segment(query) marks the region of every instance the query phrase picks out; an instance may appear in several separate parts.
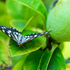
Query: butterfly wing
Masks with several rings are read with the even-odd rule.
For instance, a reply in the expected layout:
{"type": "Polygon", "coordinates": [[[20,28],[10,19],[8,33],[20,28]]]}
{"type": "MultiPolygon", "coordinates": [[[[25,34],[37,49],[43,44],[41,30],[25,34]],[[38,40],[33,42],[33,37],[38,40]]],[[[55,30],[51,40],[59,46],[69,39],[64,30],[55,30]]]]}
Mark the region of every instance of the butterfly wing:
{"type": "Polygon", "coordinates": [[[41,36],[49,33],[50,31],[46,32],[40,33],[34,33],[29,35],[25,35],[25,39],[24,43],[25,43],[34,39],[41,36]]]}
{"type": "Polygon", "coordinates": [[[18,37],[21,33],[22,32],[17,32],[19,31],[11,27],[8,27],[0,25],[0,30],[12,39],[17,42],[18,37]]]}
{"type": "Polygon", "coordinates": [[[0,30],[10,37],[12,39],[19,44],[19,45],[27,42],[33,40],[33,39],[43,35],[46,34],[47,34],[51,31],[40,33],[34,33],[29,35],[25,35],[25,36],[24,38],[21,34],[21,32],[17,32],[19,31],[11,27],[8,27],[0,25],[0,30]]]}

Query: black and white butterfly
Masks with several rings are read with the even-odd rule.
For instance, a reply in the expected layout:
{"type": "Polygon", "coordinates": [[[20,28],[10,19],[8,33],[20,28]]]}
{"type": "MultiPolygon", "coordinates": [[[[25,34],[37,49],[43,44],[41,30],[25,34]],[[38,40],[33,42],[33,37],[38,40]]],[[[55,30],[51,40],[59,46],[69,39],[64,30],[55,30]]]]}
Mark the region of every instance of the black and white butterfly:
{"type": "Polygon", "coordinates": [[[0,25],[0,30],[3,32],[16,42],[17,42],[17,43],[19,46],[22,45],[22,44],[27,42],[33,39],[43,35],[46,34],[47,34],[51,31],[40,33],[35,33],[23,36],[22,34],[21,36],[21,32],[17,32],[19,31],[11,27],[8,27],[0,25]]]}

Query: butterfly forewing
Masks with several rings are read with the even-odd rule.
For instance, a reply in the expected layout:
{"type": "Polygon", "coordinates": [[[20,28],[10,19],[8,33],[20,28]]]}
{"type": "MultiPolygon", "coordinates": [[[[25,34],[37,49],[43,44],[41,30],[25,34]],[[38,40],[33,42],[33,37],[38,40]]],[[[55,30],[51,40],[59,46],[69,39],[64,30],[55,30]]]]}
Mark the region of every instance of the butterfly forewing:
{"type": "Polygon", "coordinates": [[[33,39],[38,37],[49,33],[50,31],[46,32],[40,33],[34,33],[29,35],[25,35],[25,39],[24,43],[29,42],[27,41],[33,40],[33,39]]]}
{"type": "Polygon", "coordinates": [[[18,35],[20,35],[20,32],[17,32],[19,31],[11,27],[8,27],[0,25],[0,30],[3,32],[15,41],[17,41],[18,35]]]}

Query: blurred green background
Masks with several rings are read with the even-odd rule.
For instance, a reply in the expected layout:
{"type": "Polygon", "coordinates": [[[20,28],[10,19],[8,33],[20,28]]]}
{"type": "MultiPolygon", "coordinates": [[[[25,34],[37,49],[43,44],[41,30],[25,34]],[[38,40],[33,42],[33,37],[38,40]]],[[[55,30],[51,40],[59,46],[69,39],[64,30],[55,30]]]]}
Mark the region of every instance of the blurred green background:
{"type": "MultiPolygon", "coordinates": [[[[39,2],[36,3],[33,2],[33,0],[30,0],[27,4],[25,0],[24,1],[23,5],[22,2],[24,0],[20,0],[21,1],[20,5],[18,2],[19,0],[14,1],[15,0],[0,0],[0,25],[8,26],[9,27],[13,27],[22,32],[22,35],[24,35],[35,32],[42,32],[46,31],[46,23],[47,17],[49,13],[51,10],[52,9],[56,6],[56,1],[57,2],[58,2],[57,5],[58,4],[63,0],[59,0],[60,1],[56,0],[42,0],[42,3],[40,0],[38,1],[40,1],[40,5],[39,3],[38,5],[39,2]],[[30,31],[27,31],[28,30],[30,31]]],[[[23,67],[22,61],[24,64],[24,61],[29,54],[27,54],[27,51],[29,52],[33,52],[33,51],[37,50],[42,47],[43,50],[46,46],[46,40],[45,36],[39,37],[41,38],[36,39],[30,43],[25,44],[27,50],[28,51],[24,50],[26,49],[20,50],[23,49],[16,46],[15,47],[17,48],[12,48],[13,45],[10,45],[10,48],[9,45],[10,44],[11,44],[15,43],[14,44],[16,43],[14,42],[7,36],[2,32],[0,30],[0,67],[4,68],[6,64],[6,67],[11,68],[12,65],[13,67],[13,69],[11,70],[17,70],[16,67],[20,69],[18,70],[23,70],[23,69],[22,65],[23,67]],[[33,46],[31,45],[36,44],[33,46]],[[11,48],[11,50],[8,49],[11,48]],[[21,66],[19,65],[20,63],[21,65],[21,66]],[[1,66],[2,64],[3,66],[3,67],[1,66]],[[39,44],[36,43],[38,42],[39,44]],[[9,42],[10,40],[10,43],[9,42]],[[19,52],[16,52],[17,51],[19,52]]],[[[66,62],[65,65],[66,63],[66,70],[70,70],[70,58],[69,60],[70,56],[70,42],[62,42],[61,44],[60,42],[59,48],[60,48],[66,62]]],[[[39,58],[42,53],[41,51],[34,52],[37,53],[35,54],[40,53],[40,55],[38,54],[39,56],[39,58]]],[[[29,59],[27,59],[27,60],[31,59],[29,55],[29,59]]],[[[1,70],[7,70],[5,69],[0,69],[1,70]]],[[[26,66],[24,67],[25,69],[26,70],[26,66]]],[[[31,54],[32,56],[34,55],[32,54],[31,54]]],[[[27,65],[26,62],[25,65],[27,65]]],[[[68,0],[64,0],[66,1],[68,0]]],[[[36,55],[35,57],[37,57],[36,55]]]]}

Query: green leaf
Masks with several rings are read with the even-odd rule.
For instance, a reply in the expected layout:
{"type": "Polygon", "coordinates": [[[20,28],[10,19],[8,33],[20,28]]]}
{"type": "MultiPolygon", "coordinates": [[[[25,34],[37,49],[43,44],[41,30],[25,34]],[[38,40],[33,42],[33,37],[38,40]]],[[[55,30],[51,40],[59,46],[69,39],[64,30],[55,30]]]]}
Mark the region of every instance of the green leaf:
{"type": "Polygon", "coordinates": [[[47,49],[43,54],[41,58],[39,63],[38,68],[37,70],[41,69],[42,70],[46,70],[48,66],[48,64],[51,54],[49,50],[47,49]]]}
{"type": "Polygon", "coordinates": [[[41,69],[42,70],[47,70],[47,68],[51,58],[54,51],[57,47],[57,44],[54,44],[52,49],[51,52],[47,49],[43,54],[41,58],[39,63],[38,68],[37,70],[41,69]]]}
{"type": "Polygon", "coordinates": [[[11,60],[10,53],[7,46],[6,47],[5,43],[2,43],[0,40],[0,68],[5,69],[3,68],[8,69],[10,69],[12,65],[11,60]]]}
{"type": "Polygon", "coordinates": [[[14,70],[21,70],[26,59],[28,55],[27,53],[26,55],[16,56],[12,58],[13,60],[13,65],[15,61],[15,64],[13,68],[11,69],[14,70]]]}
{"type": "Polygon", "coordinates": [[[35,14],[37,13],[35,12],[26,6],[23,5],[19,3],[14,0],[7,0],[7,6],[8,12],[13,19],[17,20],[20,19],[18,20],[23,20],[23,19],[27,21],[31,18],[29,17],[31,17],[35,14]]]}
{"type": "Polygon", "coordinates": [[[12,60],[12,68],[15,66],[22,57],[24,55],[18,55],[20,56],[15,56],[11,58],[12,60]]]}
{"type": "Polygon", "coordinates": [[[48,70],[52,70],[50,69],[55,70],[66,70],[65,62],[62,54],[59,48],[57,48],[54,52],[50,61],[49,65],[48,70]]]}
{"type": "Polygon", "coordinates": [[[47,49],[43,54],[40,60],[39,65],[37,70],[41,69],[42,70],[65,70],[65,62],[61,52],[59,48],[58,49],[56,44],[54,45],[53,46],[53,47],[51,51],[50,51],[47,49]],[[62,62],[61,63],[61,61],[62,61],[62,62]]]}
{"type": "MultiPolygon", "coordinates": [[[[21,4],[21,3],[19,3],[19,1],[18,2],[14,0],[7,0],[7,8],[10,15],[13,18],[13,20],[16,20],[16,23],[13,22],[11,24],[14,28],[17,28],[19,31],[22,31],[26,27],[26,29],[29,29],[32,30],[32,29],[35,29],[38,28],[38,24],[40,28],[43,29],[45,25],[45,24],[44,24],[46,20],[47,15],[46,15],[47,13],[45,8],[43,4],[40,0],[39,1],[36,1],[36,0],[35,1],[30,1],[30,3],[33,3],[33,5],[30,6],[30,4],[27,5],[24,5],[27,4],[25,1],[23,2],[21,2],[26,4],[21,4]],[[25,27],[24,26],[22,27],[22,26],[19,27],[18,25],[19,25],[20,22],[20,25],[26,25],[25,27]],[[18,23],[18,20],[19,20],[19,23],[18,23]],[[34,2],[36,1],[37,3],[34,2]],[[21,23],[23,21],[23,23],[21,23]],[[31,25],[30,27],[29,25],[31,25]],[[24,22],[25,21],[25,23],[24,22]],[[28,25],[28,24],[30,24],[28,25]],[[34,25],[36,25],[34,26],[34,25]],[[34,3],[35,3],[35,4],[34,3]],[[37,5],[37,6],[36,5],[37,5]],[[32,26],[33,25],[33,26],[32,26]],[[27,26],[27,27],[26,26],[27,26]]],[[[35,31],[35,30],[34,30],[35,31]]]]}
{"type": "Polygon", "coordinates": [[[25,62],[23,66],[23,70],[37,70],[37,69],[39,62],[40,59],[43,52],[39,50],[38,50],[34,52],[29,54],[28,57],[27,57],[25,62]]]}
{"type": "Polygon", "coordinates": [[[26,22],[21,20],[14,20],[12,21],[11,22],[11,26],[15,28],[16,29],[17,29],[21,32],[25,26],[26,24],[26,22]]]}
{"type": "MultiPolygon", "coordinates": [[[[30,52],[35,51],[42,47],[43,46],[45,46],[46,42],[46,38],[43,36],[36,38],[35,39],[23,44],[23,45],[19,47],[16,42],[15,42],[12,40],[10,40],[10,50],[12,54],[12,56],[15,56],[25,54],[30,52]]],[[[29,34],[34,33],[36,32],[31,31],[27,30],[29,31],[26,30],[22,32],[22,34],[23,36],[29,34]]]]}
{"type": "Polygon", "coordinates": [[[32,16],[27,22],[24,20],[15,20],[11,21],[11,25],[15,28],[22,32],[24,30],[31,30],[40,32],[44,30],[45,30],[45,26],[44,22],[41,17],[42,16],[35,14],[37,15],[32,16]]]}
{"type": "Polygon", "coordinates": [[[47,15],[46,16],[47,12],[46,14],[46,9],[44,5],[41,0],[15,0],[17,1],[21,4],[28,7],[33,10],[40,14],[42,17],[46,19],[47,15]]]}
{"type": "Polygon", "coordinates": [[[30,30],[34,31],[41,32],[45,29],[45,24],[43,20],[41,19],[43,18],[39,16],[41,15],[35,14],[37,15],[32,16],[27,23],[27,24],[24,29],[25,30],[30,30]]]}
{"type": "Polygon", "coordinates": [[[52,9],[53,5],[53,3],[57,0],[42,0],[48,12],[52,9]]]}

